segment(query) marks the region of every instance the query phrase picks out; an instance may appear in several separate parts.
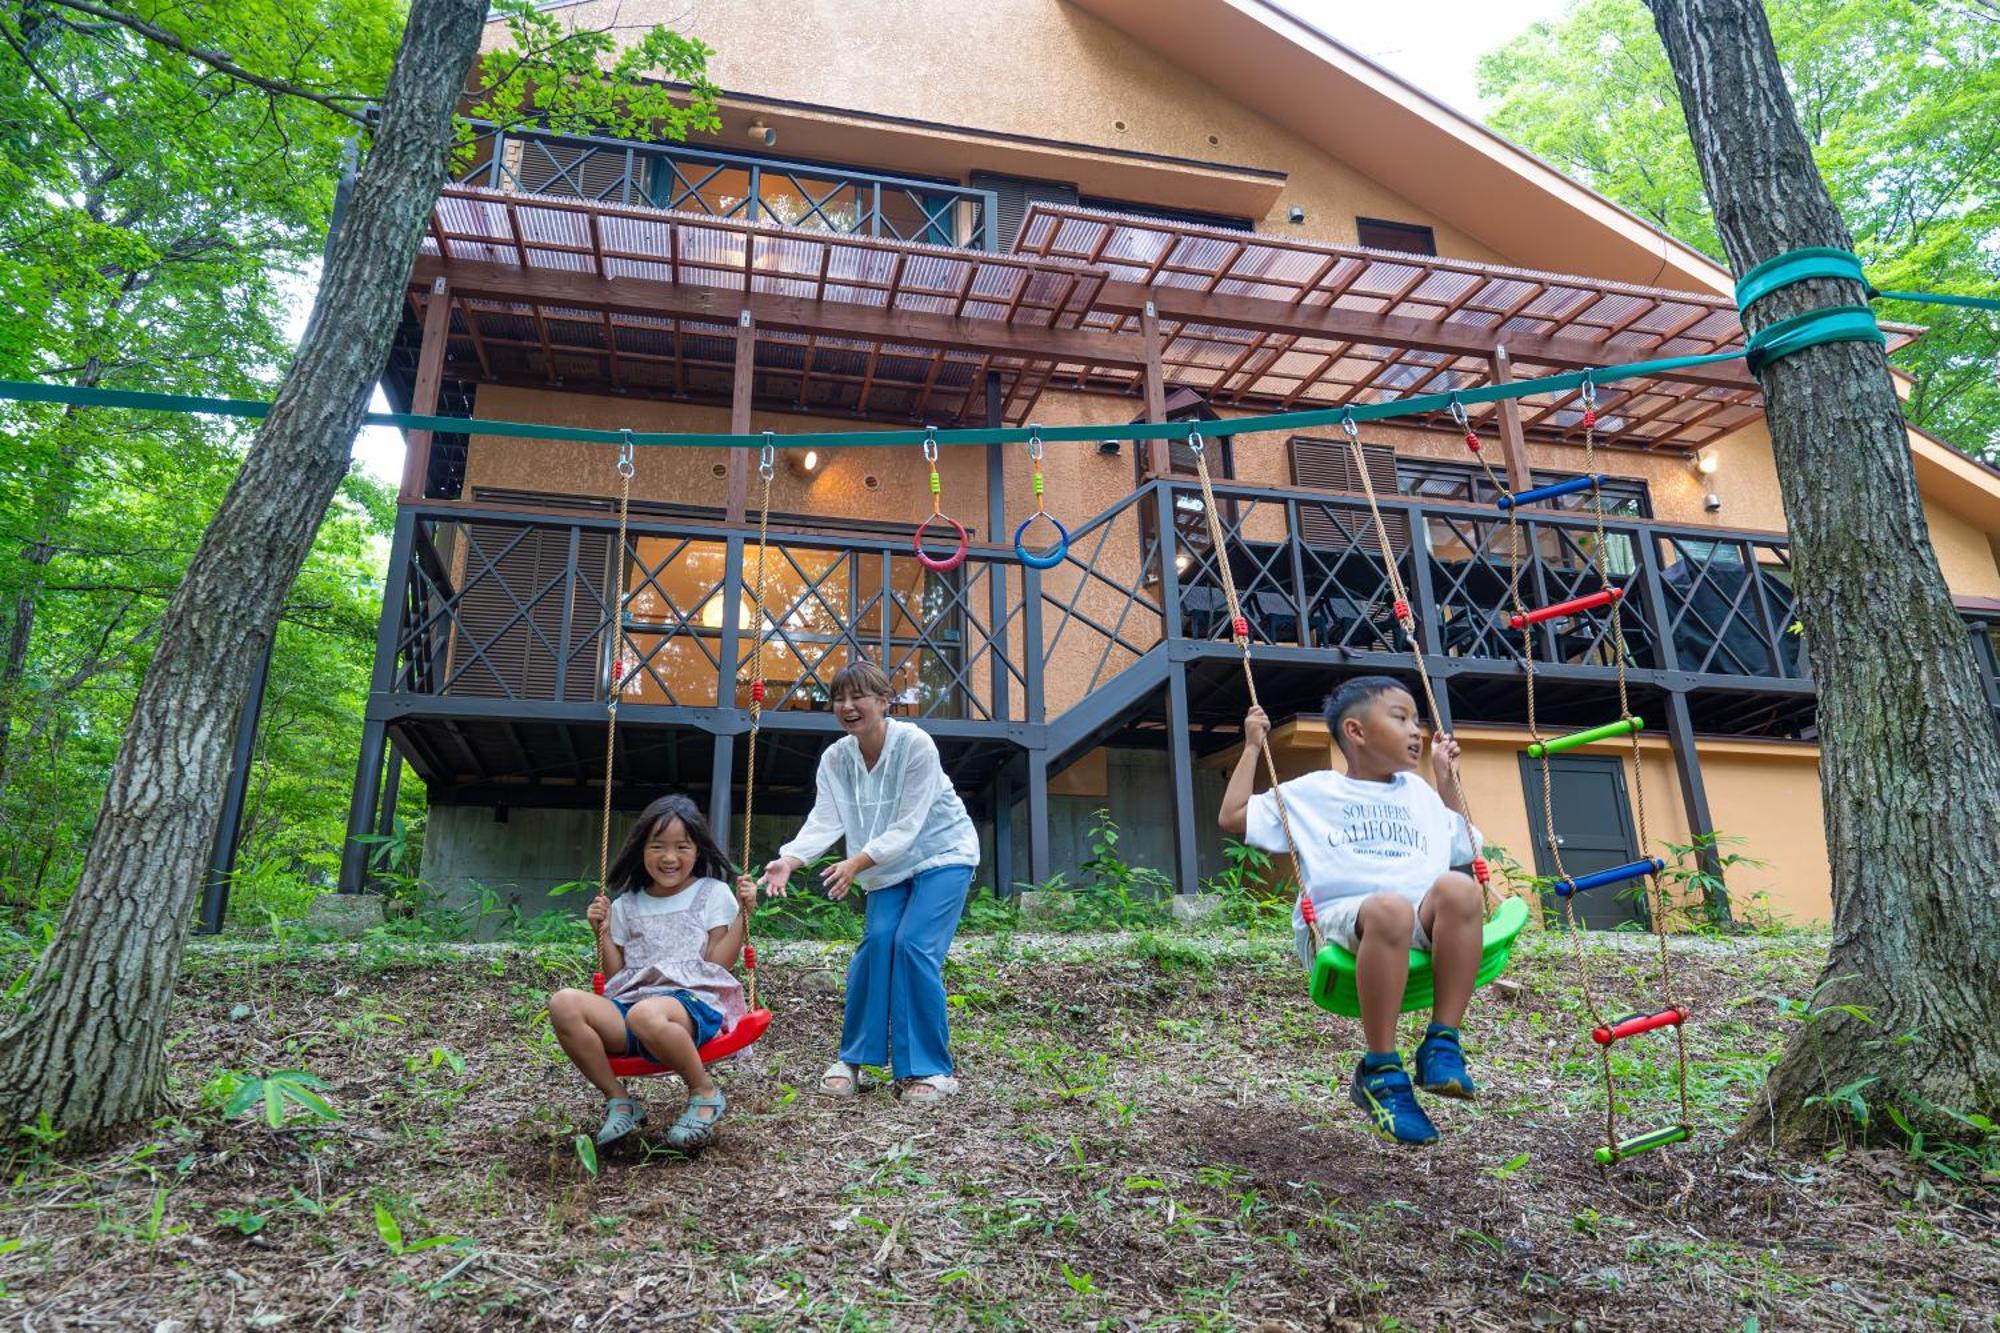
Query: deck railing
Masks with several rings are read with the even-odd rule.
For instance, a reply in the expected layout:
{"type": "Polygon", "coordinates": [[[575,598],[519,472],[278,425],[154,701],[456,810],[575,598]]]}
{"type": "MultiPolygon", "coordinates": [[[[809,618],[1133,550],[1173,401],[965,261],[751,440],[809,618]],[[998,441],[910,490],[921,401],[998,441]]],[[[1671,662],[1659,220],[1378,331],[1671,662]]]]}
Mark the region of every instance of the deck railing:
{"type": "MultiPolygon", "coordinates": [[[[1048,571],[1024,567],[1010,548],[976,545],[961,568],[941,575],[922,568],[900,533],[775,532],[766,555],[768,708],[823,709],[832,673],[859,653],[886,665],[905,715],[970,722],[1044,722],[1091,697],[1163,642],[1226,644],[1231,629],[1196,485],[1180,479],[1147,483],[1073,531],[1066,559],[1048,571]]],[[[510,700],[531,717],[540,709],[604,703],[615,679],[625,702],[691,709],[747,706],[755,530],[693,519],[633,521],[618,564],[615,519],[443,504],[406,506],[399,517],[391,593],[400,614],[386,626],[377,689],[388,693],[510,700]],[[623,623],[611,632],[621,579],[628,596],[623,623]]],[[[1256,645],[1328,651],[1365,660],[1409,651],[1395,627],[1385,560],[1396,560],[1413,602],[1422,652],[1472,671],[1510,675],[1524,652],[1523,635],[1504,624],[1516,579],[1529,606],[1593,591],[1598,527],[1587,514],[1534,513],[1514,532],[1494,510],[1383,499],[1387,549],[1360,497],[1226,483],[1215,487],[1232,574],[1256,645]]],[[[1810,683],[1785,539],[1767,534],[1690,528],[1622,518],[1603,521],[1606,565],[1623,594],[1622,632],[1640,677],[1708,688],[1799,688],[1810,683]]],[[[1525,646],[1549,678],[1600,679],[1611,662],[1610,616],[1599,609],[1535,627],[1525,646]]],[[[2000,712],[2000,666],[1991,631],[1972,625],[1985,691],[2000,712]]]]}
{"type": "MultiPolygon", "coordinates": [[[[513,701],[525,717],[575,704],[604,704],[616,681],[622,704],[739,709],[749,703],[757,544],[754,531],[694,521],[633,521],[618,562],[616,519],[436,505],[402,509],[396,545],[401,576],[386,692],[513,701]],[[611,628],[623,587],[623,623],[611,628]]],[[[907,716],[975,721],[999,720],[1026,698],[1032,676],[1009,641],[1032,616],[1021,569],[1011,551],[976,550],[959,569],[941,575],[922,568],[904,542],[887,535],[774,533],[765,557],[767,709],[823,709],[833,673],[860,653],[885,665],[907,716]],[[1001,620],[990,622],[993,582],[1001,582],[1001,620]]]]}
{"type": "Polygon", "coordinates": [[[998,203],[994,192],[951,183],[676,145],[666,146],[584,136],[501,131],[490,127],[475,137],[473,159],[454,174],[457,183],[531,194],[547,194],[624,205],[640,205],[932,245],[997,250],[998,203]]]}

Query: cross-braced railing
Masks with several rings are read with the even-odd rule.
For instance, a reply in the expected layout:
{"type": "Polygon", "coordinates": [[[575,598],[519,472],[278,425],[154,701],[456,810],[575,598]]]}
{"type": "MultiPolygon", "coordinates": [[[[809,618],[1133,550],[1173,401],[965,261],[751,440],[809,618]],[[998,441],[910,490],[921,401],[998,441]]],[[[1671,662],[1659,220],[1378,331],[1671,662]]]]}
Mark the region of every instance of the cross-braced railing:
{"type": "MultiPolygon", "coordinates": [[[[537,706],[605,702],[615,684],[623,703],[685,707],[745,707],[749,697],[747,666],[757,616],[753,584],[757,545],[752,531],[696,522],[634,521],[615,559],[616,521],[598,516],[546,516],[440,506],[407,508],[389,690],[396,693],[515,700],[529,717],[537,706]]],[[[885,665],[902,715],[980,721],[1007,716],[1006,698],[1025,698],[1032,678],[1009,640],[1026,637],[1023,572],[1010,552],[976,551],[959,569],[941,574],[922,567],[902,536],[774,533],[765,558],[764,672],[773,709],[823,709],[834,672],[861,655],[885,665]]]]}
{"type": "Polygon", "coordinates": [[[556,195],[624,206],[639,205],[931,245],[997,250],[998,197],[991,191],[942,182],[793,162],[680,145],[660,146],[598,137],[501,131],[485,125],[473,141],[471,160],[454,172],[456,182],[522,193],[556,195]]]}
{"type": "MultiPolygon", "coordinates": [[[[940,574],[920,566],[902,533],[774,532],[766,557],[765,673],[771,709],[823,709],[834,672],[864,654],[891,674],[901,715],[999,727],[1048,721],[1093,697],[1163,645],[1227,643],[1220,561],[1227,558],[1255,648],[1322,650],[1388,667],[1409,648],[1396,630],[1386,560],[1394,559],[1413,600],[1420,650],[1443,666],[1499,677],[1522,653],[1522,634],[1506,625],[1514,587],[1531,608],[1595,592],[1594,543],[1606,542],[1604,566],[1622,595],[1624,640],[1639,679],[1672,689],[1797,687],[1810,677],[1785,540],[1774,535],[1666,525],[1537,511],[1512,528],[1494,509],[1383,497],[1380,531],[1361,496],[1220,482],[1215,488],[1225,547],[1212,549],[1197,485],[1180,477],[1146,483],[1073,531],[1064,558],[1048,570],[1026,568],[1009,548],[977,545],[960,568],[940,574]]],[[[610,516],[533,514],[444,503],[402,510],[377,689],[404,695],[513,701],[523,717],[606,700],[615,680],[625,704],[696,708],[747,708],[755,531],[697,520],[635,520],[621,553],[610,516]]],[[[1600,679],[1612,660],[1608,615],[1595,610],[1536,625],[1529,641],[1549,679],[1600,679]]],[[[1983,622],[1972,627],[1984,687],[2000,712],[2000,654],[1983,622]]]]}

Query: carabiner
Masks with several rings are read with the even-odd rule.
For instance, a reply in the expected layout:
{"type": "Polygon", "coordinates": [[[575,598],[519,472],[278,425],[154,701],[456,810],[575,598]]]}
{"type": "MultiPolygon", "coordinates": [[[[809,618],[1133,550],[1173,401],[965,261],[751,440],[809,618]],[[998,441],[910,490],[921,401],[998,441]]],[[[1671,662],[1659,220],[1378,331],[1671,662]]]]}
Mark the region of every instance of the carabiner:
{"type": "Polygon", "coordinates": [[[1031,433],[1028,442],[1028,451],[1030,459],[1038,463],[1043,460],[1044,454],[1043,442],[1039,436],[1039,426],[1031,424],[1029,428],[1031,433]]]}
{"type": "Polygon", "coordinates": [[[633,432],[628,428],[622,430],[616,469],[621,478],[630,479],[635,475],[636,469],[634,454],[633,432]]]}
{"type": "Polygon", "coordinates": [[[1350,441],[1358,442],[1358,428],[1351,411],[1344,412],[1340,423],[1342,429],[1350,441]]]}
{"type": "Polygon", "coordinates": [[[926,425],[925,430],[925,438],[922,445],[923,455],[926,461],[934,464],[938,457],[938,444],[935,437],[935,427],[926,425]]]}
{"type": "Polygon", "coordinates": [[[1187,446],[1197,459],[1203,455],[1205,448],[1205,442],[1198,428],[1191,428],[1186,440],[1187,446]]]}
{"type": "Polygon", "coordinates": [[[1469,421],[1466,411],[1458,393],[1454,390],[1449,397],[1449,412],[1454,423],[1461,428],[1469,428],[1469,421]]]}
{"type": "Polygon", "coordinates": [[[775,431],[763,431],[764,442],[759,452],[758,471],[761,479],[767,482],[773,478],[775,467],[775,448],[774,439],[775,431]]]}
{"type": "Polygon", "coordinates": [[[1597,393],[1591,371],[1585,370],[1579,386],[1580,399],[1584,407],[1588,409],[1594,409],[1597,404],[1597,393]]]}

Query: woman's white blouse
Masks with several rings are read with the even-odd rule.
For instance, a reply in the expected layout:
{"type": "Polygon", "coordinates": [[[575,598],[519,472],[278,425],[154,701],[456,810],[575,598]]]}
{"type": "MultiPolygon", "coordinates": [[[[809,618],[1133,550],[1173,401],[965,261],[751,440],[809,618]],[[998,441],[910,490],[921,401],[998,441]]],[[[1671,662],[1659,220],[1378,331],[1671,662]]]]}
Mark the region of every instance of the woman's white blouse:
{"type": "Polygon", "coordinates": [[[815,805],[798,834],[780,849],[780,854],[808,864],[844,836],[848,855],[865,852],[875,864],[857,876],[854,883],[864,891],[899,883],[925,870],[952,865],[977,866],[980,856],[977,834],[958,795],[946,779],[934,741],[919,726],[889,718],[883,748],[872,770],[864,763],[858,741],[850,734],[827,748],[818,764],[815,805]]]}

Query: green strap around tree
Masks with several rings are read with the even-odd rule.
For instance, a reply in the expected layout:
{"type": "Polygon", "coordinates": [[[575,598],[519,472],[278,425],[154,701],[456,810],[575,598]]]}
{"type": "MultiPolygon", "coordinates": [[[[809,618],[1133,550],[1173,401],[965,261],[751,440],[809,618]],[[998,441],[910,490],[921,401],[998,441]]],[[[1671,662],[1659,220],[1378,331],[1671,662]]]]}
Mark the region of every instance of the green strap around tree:
{"type": "MultiPolygon", "coordinates": [[[[1744,358],[1753,374],[1771,362],[1812,346],[1837,341],[1887,342],[1869,309],[1861,306],[1841,306],[1807,312],[1764,328],[1739,350],[1649,360],[1366,404],[1200,422],[1139,423],[1123,426],[1061,426],[798,433],[782,437],[789,448],[916,447],[929,440],[945,446],[1023,443],[1035,437],[1045,442],[1185,440],[1197,426],[1204,436],[1296,431],[1448,411],[1478,404],[1569,391],[1589,382],[1603,384],[1744,358]]],[[[762,448],[764,434],[640,432],[404,413],[366,413],[364,425],[521,439],[651,447],[762,448]]],[[[1856,256],[1828,246],[1791,251],[1753,267],[1736,285],[1739,311],[1781,287],[1815,278],[1843,278],[1860,283],[1871,297],[2000,310],[2000,298],[1878,291],[1868,284],[1856,256]]],[[[260,401],[0,380],[0,400],[165,411],[261,419],[268,415],[271,405],[260,401]]]]}
{"type": "MultiPolygon", "coordinates": [[[[1881,290],[1868,281],[1859,258],[1849,251],[1831,247],[1807,247],[1780,254],[1751,268],[1736,284],[1738,310],[1746,313],[1760,298],[1799,282],[1818,279],[1845,280],[1860,284],[1869,299],[1890,299],[2000,311],[2000,298],[1881,290]]],[[[1816,345],[1839,341],[1870,341],[1886,346],[1886,340],[1869,308],[1849,305],[1818,309],[1777,322],[1751,338],[1745,348],[1746,363],[1753,374],[1771,362],[1816,345]]]]}

